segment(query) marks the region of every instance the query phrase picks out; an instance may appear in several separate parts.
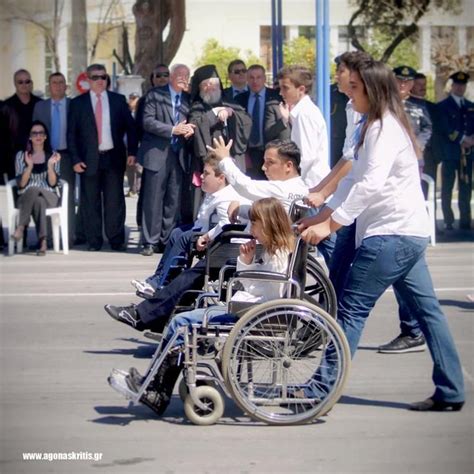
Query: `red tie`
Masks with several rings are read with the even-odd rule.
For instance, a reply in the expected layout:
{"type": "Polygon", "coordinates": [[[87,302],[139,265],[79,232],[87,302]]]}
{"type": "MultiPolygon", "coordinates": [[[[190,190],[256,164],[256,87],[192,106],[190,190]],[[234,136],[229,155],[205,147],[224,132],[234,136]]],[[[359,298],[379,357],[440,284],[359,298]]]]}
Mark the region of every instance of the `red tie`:
{"type": "Polygon", "coordinates": [[[101,95],[97,93],[97,101],[95,111],[95,118],[98,135],[98,141],[99,145],[101,144],[102,140],[102,108],[101,95]]]}

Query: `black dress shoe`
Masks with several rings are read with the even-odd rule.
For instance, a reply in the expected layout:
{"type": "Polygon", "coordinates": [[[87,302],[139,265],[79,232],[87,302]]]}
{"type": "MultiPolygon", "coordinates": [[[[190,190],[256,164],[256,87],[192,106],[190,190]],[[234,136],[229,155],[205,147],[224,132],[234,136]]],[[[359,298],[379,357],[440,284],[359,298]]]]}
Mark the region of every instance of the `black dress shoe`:
{"type": "Polygon", "coordinates": [[[438,411],[436,412],[445,411],[451,411],[456,412],[461,410],[465,402],[450,402],[433,400],[431,397],[423,401],[414,403],[409,406],[409,409],[415,411],[438,411]]]}
{"type": "Polygon", "coordinates": [[[73,245],[77,246],[86,244],[86,239],[84,238],[78,237],[73,241],[73,245]]]}
{"type": "Polygon", "coordinates": [[[144,246],[141,252],[140,252],[142,256],[152,256],[154,253],[154,249],[153,245],[151,245],[147,244],[149,245],[144,245],[144,246]]]}
{"type": "Polygon", "coordinates": [[[94,252],[99,251],[101,250],[101,246],[99,246],[89,245],[88,247],[88,251],[94,252]]]}
{"type": "Polygon", "coordinates": [[[153,247],[154,253],[158,253],[162,254],[164,252],[165,246],[164,244],[160,243],[153,245],[153,247]]]}
{"type": "Polygon", "coordinates": [[[114,251],[121,252],[125,252],[126,250],[126,245],[123,243],[119,243],[121,244],[111,244],[111,249],[114,251]]]}

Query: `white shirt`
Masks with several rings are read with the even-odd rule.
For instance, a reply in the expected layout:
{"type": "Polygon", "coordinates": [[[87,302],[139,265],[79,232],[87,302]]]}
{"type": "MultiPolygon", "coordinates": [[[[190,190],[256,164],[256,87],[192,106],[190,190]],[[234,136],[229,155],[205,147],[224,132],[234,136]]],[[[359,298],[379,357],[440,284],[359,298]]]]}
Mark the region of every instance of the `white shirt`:
{"type": "Polygon", "coordinates": [[[232,201],[237,201],[247,203],[249,202],[238,194],[232,186],[228,185],[214,193],[210,193],[206,194],[199,208],[198,214],[194,224],[193,229],[199,229],[203,232],[207,232],[211,241],[221,232],[223,226],[230,223],[227,212],[229,206],[232,201]],[[217,219],[217,224],[209,231],[209,224],[211,220],[211,215],[216,211],[217,219]]]}
{"type": "MultiPolygon", "coordinates": [[[[240,171],[231,158],[227,157],[220,162],[219,166],[225,175],[229,184],[231,184],[240,195],[248,199],[252,202],[263,198],[274,197],[281,201],[286,211],[288,212],[292,201],[296,199],[302,198],[308,194],[308,188],[303,181],[300,176],[284,180],[267,181],[253,180],[249,177],[240,171]]],[[[244,215],[245,206],[241,206],[240,214],[244,215]]]]}
{"type": "Polygon", "coordinates": [[[301,176],[306,185],[311,188],[317,185],[330,171],[329,160],[327,128],[323,117],[318,107],[314,104],[309,96],[305,95],[290,111],[291,123],[291,140],[297,144],[301,152],[301,176]]]}
{"type": "MultiPolygon", "coordinates": [[[[284,285],[280,283],[257,281],[248,282],[242,281],[245,291],[239,291],[232,296],[232,301],[256,302],[267,301],[281,298],[284,289],[284,285]]],[[[247,265],[240,260],[240,256],[237,260],[237,271],[247,271],[251,270],[272,272],[285,274],[287,270],[289,261],[289,252],[280,250],[277,250],[276,254],[271,256],[265,252],[262,255],[262,260],[260,264],[254,261],[247,265]]]]}
{"type": "MultiPolygon", "coordinates": [[[[110,108],[109,104],[107,91],[103,91],[100,95],[102,104],[102,132],[101,136],[102,140],[99,146],[99,151],[105,151],[113,149],[114,147],[111,130],[110,115],[110,108]]],[[[90,91],[90,95],[94,114],[95,114],[96,106],[98,101],[96,93],[90,91]]]]}
{"type": "MultiPolygon", "coordinates": [[[[351,99],[346,105],[346,114],[347,122],[345,139],[343,149],[343,155],[342,159],[349,161],[352,161],[354,157],[354,151],[357,144],[358,137],[355,134],[358,125],[362,117],[360,113],[354,110],[351,99]]],[[[332,209],[339,207],[346,198],[354,182],[352,171],[352,169],[339,183],[336,190],[327,205],[332,209]]]]}
{"type": "Polygon", "coordinates": [[[417,158],[409,137],[393,115],[386,113],[383,119],[383,128],[379,120],[369,127],[362,146],[354,158],[352,171],[354,183],[346,199],[332,214],[333,220],[343,225],[350,225],[357,217],[356,230],[356,247],[359,247],[364,238],[377,235],[406,235],[424,237],[429,236],[429,222],[420,183],[417,158]]]}

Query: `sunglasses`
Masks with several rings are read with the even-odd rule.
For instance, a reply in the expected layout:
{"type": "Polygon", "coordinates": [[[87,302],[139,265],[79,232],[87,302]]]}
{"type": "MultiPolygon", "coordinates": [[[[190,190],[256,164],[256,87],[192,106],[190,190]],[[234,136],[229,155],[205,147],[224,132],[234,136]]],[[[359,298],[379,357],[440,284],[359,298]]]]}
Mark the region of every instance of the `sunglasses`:
{"type": "Polygon", "coordinates": [[[30,137],[40,136],[44,136],[47,134],[43,131],[33,131],[30,133],[30,137]]]}
{"type": "Polygon", "coordinates": [[[160,73],[156,73],[155,72],[154,77],[157,78],[169,77],[170,73],[168,72],[164,72],[160,73]]]}
{"type": "Polygon", "coordinates": [[[25,84],[27,85],[31,83],[32,81],[29,79],[25,80],[17,80],[17,84],[19,85],[23,85],[25,84]]]}
{"type": "Polygon", "coordinates": [[[241,69],[234,69],[233,74],[243,74],[247,73],[247,69],[243,68],[241,69]]]}
{"type": "Polygon", "coordinates": [[[92,81],[105,80],[103,81],[107,80],[107,75],[103,74],[105,75],[94,75],[90,76],[90,78],[92,81]]]}

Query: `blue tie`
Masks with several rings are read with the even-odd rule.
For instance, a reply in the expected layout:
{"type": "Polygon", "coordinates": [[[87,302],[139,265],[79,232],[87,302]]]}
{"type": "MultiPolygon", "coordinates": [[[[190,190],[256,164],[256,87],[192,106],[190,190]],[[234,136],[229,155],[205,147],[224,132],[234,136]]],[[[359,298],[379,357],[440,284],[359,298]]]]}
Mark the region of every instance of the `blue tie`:
{"type": "MultiPolygon", "coordinates": [[[[179,111],[180,107],[180,95],[177,94],[175,97],[174,108],[174,125],[177,125],[179,122],[180,115],[179,111]]],[[[179,147],[179,141],[178,136],[173,135],[175,136],[172,137],[171,144],[172,148],[175,152],[178,151],[179,147]]]]}
{"type": "Polygon", "coordinates": [[[253,145],[260,145],[260,103],[259,99],[260,97],[258,93],[254,95],[255,99],[254,105],[252,113],[252,125],[250,137],[250,143],[253,145]]]}
{"type": "Polygon", "coordinates": [[[60,108],[60,102],[53,102],[52,120],[51,127],[51,145],[54,150],[58,150],[60,146],[61,140],[61,122],[60,111],[59,106],[60,108]]]}

